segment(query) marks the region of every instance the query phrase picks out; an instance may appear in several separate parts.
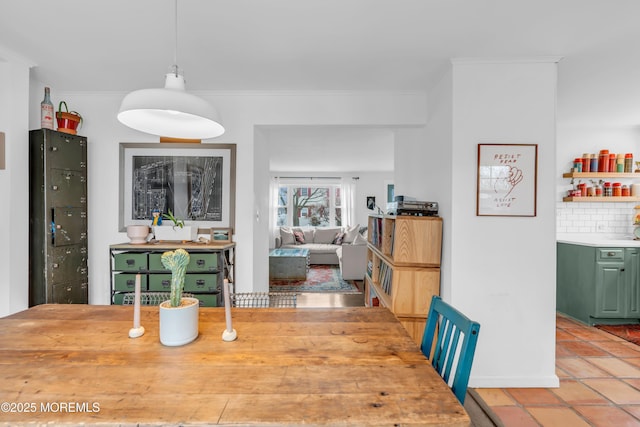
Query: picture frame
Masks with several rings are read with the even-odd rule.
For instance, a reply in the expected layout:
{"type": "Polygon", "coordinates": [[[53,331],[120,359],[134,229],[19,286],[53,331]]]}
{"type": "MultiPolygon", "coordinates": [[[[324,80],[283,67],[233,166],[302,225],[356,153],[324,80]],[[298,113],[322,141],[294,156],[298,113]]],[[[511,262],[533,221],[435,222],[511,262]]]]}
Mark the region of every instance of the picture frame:
{"type": "Polygon", "coordinates": [[[210,230],[210,243],[214,244],[217,243],[228,243],[232,242],[233,230],[232,228],[225,228],[211,227],[210,230]]]}
{"type": "Polygon", "coordinates": [[[537,176],[538,144],[486,144],[478,144],[477,193],[476,216],[525,216],[532,217],[536,216],[537,194],[537,176]]]}
{"type": "Polygon", "coordinates": [[[127,225],[152,225],[153,210],[157,210],[164,214],[170,210],[176,218],[183,220],[188,224],[200,228],[222,227],[233,228],[235,219],[236,161],[236,144],[168,143],[120,143],[119,152],[119,231],[126,231],[127,225]]]}
{"type": "Polygon", "coordinates": [[[372,210],[374,210],[376,206],[375,201],[375,196],[367,196],[366,199],[366,203],[367,209],[372,210]]]}

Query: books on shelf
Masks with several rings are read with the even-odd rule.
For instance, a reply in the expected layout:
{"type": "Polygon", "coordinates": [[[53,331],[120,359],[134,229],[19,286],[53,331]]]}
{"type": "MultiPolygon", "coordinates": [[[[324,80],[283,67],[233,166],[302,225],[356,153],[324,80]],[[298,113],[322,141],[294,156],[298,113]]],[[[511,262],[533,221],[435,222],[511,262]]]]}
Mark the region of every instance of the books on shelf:
{"type": "Polygon", "coordinates": [[[392,287],[392,279],[393,269],[389,265],[385,263],[381,263],[379,273],[378,282],[383,291],[388,295],[391,295],[392,287]]]}

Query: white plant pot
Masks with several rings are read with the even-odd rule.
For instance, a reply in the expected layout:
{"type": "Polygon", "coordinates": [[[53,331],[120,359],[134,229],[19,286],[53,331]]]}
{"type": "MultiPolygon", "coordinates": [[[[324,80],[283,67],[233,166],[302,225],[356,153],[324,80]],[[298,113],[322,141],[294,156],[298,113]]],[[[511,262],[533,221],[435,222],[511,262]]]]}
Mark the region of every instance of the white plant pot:
{"type": "Polygon", "coordinates": [[[191,226],[186,225],[181,228],[177,226],[167,225],[161,226],[153,226],[153,230],[154,234],[156,240],[163,241],[197,241],[197,227],[191,226]]]}
{"type": "Polygon", "coordinates": [[[197,338],[198,334],[199,301],[197,298],[183,297],[181,301],[191,303],[177,307],[171,307],[170,302],[166,301],[160,304],[159,309],[159,322],[160,340],[163,345],[170,346],[180,346],[191,342],[197,338]]]}

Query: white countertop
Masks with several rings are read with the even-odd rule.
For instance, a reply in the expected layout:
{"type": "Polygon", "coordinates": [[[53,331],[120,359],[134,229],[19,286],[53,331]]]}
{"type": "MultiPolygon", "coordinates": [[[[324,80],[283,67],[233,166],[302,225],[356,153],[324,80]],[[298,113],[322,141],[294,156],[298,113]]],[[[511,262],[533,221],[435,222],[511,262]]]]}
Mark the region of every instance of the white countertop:
{"type": "Polygon", "coordinates": [[[576,244],[588,246],[609,247],[640,247],[640,240],[634,240],[633,235],[615,235],[603,233],[561,233],[557,235],[557,242],[562,243],[576,244]]]}

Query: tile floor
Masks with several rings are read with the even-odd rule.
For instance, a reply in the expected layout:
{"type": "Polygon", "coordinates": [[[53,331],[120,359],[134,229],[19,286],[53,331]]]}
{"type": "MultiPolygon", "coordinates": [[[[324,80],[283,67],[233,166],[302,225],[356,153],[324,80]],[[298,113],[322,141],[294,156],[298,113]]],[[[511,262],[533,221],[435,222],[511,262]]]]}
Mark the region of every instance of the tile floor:
{"type": "Polygon", "coordinates": [[[640,347],[593,327],[589,327],[559,314],[557,318],[556,335],[556,371],[560,381],[560,388],[535,388],[474,389],[507,427],[578,427],[582,426],[603,427],[640,427],[640,347]]]}

